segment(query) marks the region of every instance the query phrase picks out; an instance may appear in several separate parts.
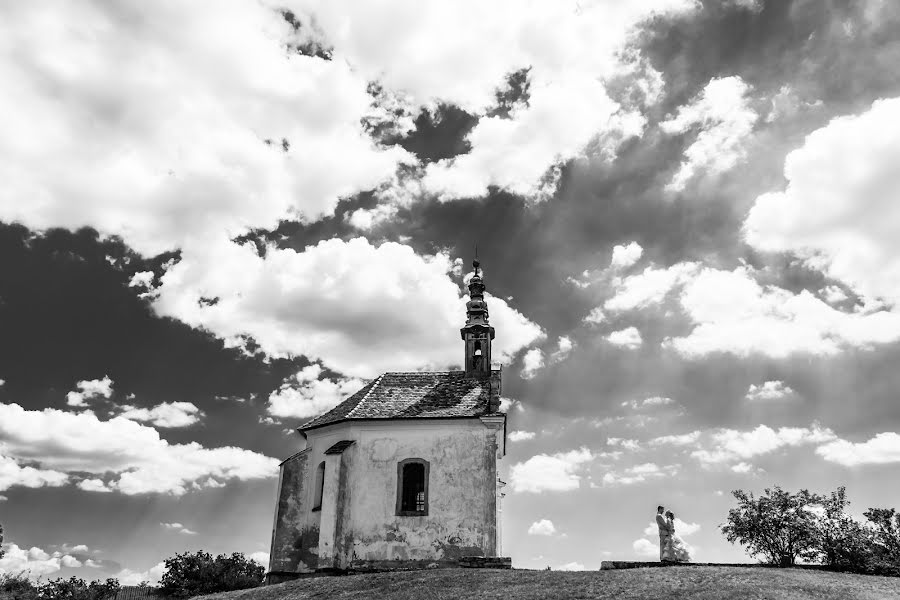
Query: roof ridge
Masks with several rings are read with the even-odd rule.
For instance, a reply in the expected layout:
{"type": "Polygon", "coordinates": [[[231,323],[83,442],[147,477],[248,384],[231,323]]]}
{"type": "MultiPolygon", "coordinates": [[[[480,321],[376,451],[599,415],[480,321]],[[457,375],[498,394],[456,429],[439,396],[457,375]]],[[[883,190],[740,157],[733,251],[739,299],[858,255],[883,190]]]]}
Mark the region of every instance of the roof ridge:
{"type": "Polygon", "coordinates": [[[378,386],[386,373],[383,373],[374,380],[372,385],[360,401],[346,414],[344,418],[347,419],[352,418],[354,413],[368,398],[372,393],[378,386]]]}

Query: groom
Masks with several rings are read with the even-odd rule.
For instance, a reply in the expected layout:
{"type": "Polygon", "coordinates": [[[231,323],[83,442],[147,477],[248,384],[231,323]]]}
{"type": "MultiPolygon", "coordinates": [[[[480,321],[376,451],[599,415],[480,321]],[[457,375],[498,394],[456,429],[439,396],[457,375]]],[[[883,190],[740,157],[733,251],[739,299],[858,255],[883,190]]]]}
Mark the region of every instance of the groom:
{"type": "Polygon", "coordinates": [[[657,511],[656,520],[658,527],[660,551],[660,561],[663,562],[670,559],[665,553],[671,534],[667,523],[663,513],[665,509],[664,506],[658,506],[657,511]]]}

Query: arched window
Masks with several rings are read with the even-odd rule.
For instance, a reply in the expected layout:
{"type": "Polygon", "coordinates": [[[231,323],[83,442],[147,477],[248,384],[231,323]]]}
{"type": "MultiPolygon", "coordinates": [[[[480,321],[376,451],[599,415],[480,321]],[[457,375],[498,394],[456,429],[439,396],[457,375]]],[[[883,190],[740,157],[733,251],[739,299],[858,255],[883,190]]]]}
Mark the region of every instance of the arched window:
{"type": "Polygon", "coordinates": [[[397,516],[426,516],[428,512],[429,501],[428,496],[429,462],[422,459],[412,458],[398,462],[397,516]]]}
{"type": "Polygon", "coordinates": [[[325,462],[323,461],[318,466],[316,470],[315,483],[315,494],[313,504],[312,511],[317,511],[321,510],[324,486],[325,462]]]}

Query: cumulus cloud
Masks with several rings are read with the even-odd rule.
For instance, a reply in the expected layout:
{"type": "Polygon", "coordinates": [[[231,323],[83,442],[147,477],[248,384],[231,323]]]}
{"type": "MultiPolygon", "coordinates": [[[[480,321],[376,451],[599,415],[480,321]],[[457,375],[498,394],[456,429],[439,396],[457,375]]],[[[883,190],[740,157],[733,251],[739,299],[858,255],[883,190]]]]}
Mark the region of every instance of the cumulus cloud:
{"type": "Polygon", "coordinates": [[[113,381],[107,376],[102,379],[88,380],[79,381],[76,385],[78,391],[71,391],[67,393],[67,405],[75,407],[82,407],[86,406],[86,401],[95,398],[101,397],[106,399],[111,398],[113,381]]]}
{"type": "Polygon", "coordinates": [[[170,523],[162,522],[159,524],[167,530],[186,535],[197,535],[197,532],[189,529],[180,523],[176,522],[170,523]]]}
{"type": "Polygon", "coordinates": [[[518,400],[506,397],[501,397],[500,402],[499,411],[503,413],[508,413],[511,409],[515,408],[517,411],[521,412],[525,410],[524,406],[522,402],[518,400]]]}
{"type": "Polygon", "coordinates": [[[586,570],[585,565],[576,561],[566,563],[557,567],[557,570],[562,571],[582,571],[586,570]]]}
{"type": "Polygon", "coordinates": [[[583,321],[588,324],[594,326],[602,324],[606,319],[606,317],[601,307],[595,307],[590,311],[588,315],[584,317],[583,321]]]}
{"type": "Polygon", "coordinates": [[[671,295],[675,304],[693,323],[693,329],[685,336],[669,338],[663,344],[690,358],[725,351],[742,357],[756,353],[779,359],[800,352],[821,355],[833,355],[848,347],[867,347],[900,339],[900,314],[884,310],[850,313],[836,309],[805,290],[795,293],[773,285],[762,286],[756,279],[757,273],[745,265],[730,271],[700,267],[695,263],[679,263],[666,269],[648,268],[642,273],[625,278],[614,288],[614,295],[603,305],[607,310],[620,311],[649,308],[655,305],[667,305],[671,295]]]}
{"type": "Polygon", "coordinates": [[[0,559],[0,574],[16,575],[23,572],[31,579],[35,580],[57,572],[62,568],[77,568],[82,566],[81,562],[74,556],[60,552],[49,553],[39,548],[35,547],[26,550],[13,543],[3,545],[5,553],[0,559]]]}
{"type": "MultiPolygon", "coordinates": [[[[269,356],[305,355],[340,373],[353,377],[373,377],[389,369],[445,368],[459,363],[459,326],[464,322],[466,298],[450,276],[460,268],[444,253],[420,257],[410,247],[389,241],[376,247],[362,237],[350,240],[330,239],[300,251],[270,248],[261,258],[252,244],[239,245],[223,239],[222,244],[206,246],[172,267],[162,276],[155,307],[160,314],[175,317],[193,326],[203,328],[238,346],[249,334],[269,356]]],[[[497,331],[493,359],[504,364],[518,351],[544,335],[541,329],[500,298],[487,296],[491,320],[497,331]]]]}
{"type": "Polygon", "coordinates": [[[712,431],[703,441],[698,449],[693,451],[690,455],[706,466],[727,463],[738,463],[785,448],[819,445],[836,440],[836,435],[829,429],[824,429],[817,425],[806,428],[792,427],[781,427],[776,430],[764,425],[760,425],[754,429],[746,431],[725,428],[712,431]]]}
{"type": "Polygon", "coordinates": [[[669,435],[653,438],[649,443],[653,446],[667,445],[680,446],[686,446],[694,444],[701,437],[701,431],[696,431],[684,434],[669,435]]]}
{"type": "Polygon", "coordinates": [[[626,245],[618,245],[614,246],[611,261],[610,267],[615,270],[625,269],[635,264],[640,259],[643,254],[643,249],[638,243],[633,241],[626,245]]]}
{"type": "MultiPolygon", "coordinates": [[[[58,487],[68,482],[68,474],[56,470],[39,468],[28,465],[24,466],[18,463],[27,461],[18,461],[11,457],[0,454],[0,492],[15,486],[20,486],[32,488],[46,487],[58,487]]],[[[0,451],[4,450],[0,445],[0,451]]]]}
{"type": "Polygon", "coordinates": [[[841,439],[834,440],[817,448],[816,453],[828,461],[849,467],[854,467],[864,465],[871,465],[900,463],[900,435],[893,432],[884,432],[876,435],[867,441],[856,443],[841,439]]]}
{"type": "Polygon", "coordinates": [[[115,575],[121,585],[138,585],[143,582],[147,582],[151,585],[157,585],[161,577],[166,571],[165,562],[160,562],[146,571],[136,571],[129,569],[124,569],[115,575]]]}
{"type": "Polygon", "coordinates": [[[198,423],[203,414],[193,403],[185,402],[172,402],[170,403],[163,403],[148,409],[125,405],[119,408],[123,411],[117,416],[136,421],[150,423],[158,427],[167,428],[177,428],[186,427],[198,423]]]}
{"type": "Polygon", "coordinates": [[[560,336],[558,340],[558,348],[550,355],[550,361],[554,363],[564,361],[574,348],[574,343],[569,336],[560,336]]]}
{"type": "Polygon", "coordinates": [[[580,449],[557,453],[551,455],[543,454],[536,455],[523,462],[514,464],[510,469],[510,483],[512,491],[519,492],[541,493],[545,491],[558,492],[570,491],[579,488],[583,469],[594,459],[594,455],[585,447],[580,449]]]}
{"type": "Polygon", "coordinates": [[[523,7],[512,0],[504,0],[486,5],[472,1],[426,7],[405,1],[371,7],[361,4],[338,6],[333,3],[303,2],[295,7],[310,40],[326,40],[340,58],[349,61],[362,76],[404,93],[411,105],[431,105],[437,101],[457,105],[480,119],[467,138],[472,150],[464,155],[429,165],[423,181],[427,188],[447,199],[483,195],[490,184],[536,198],[555,188],[554,166],[585,153],[587,145],[601,145],[595,152],[613,152],[618,140],[641,133],[645,122],[638,112],[622,109],[605,93],[604,78],[627,71],[651,93],[660,78],[653,69],[637,69],[634,54],[622,51],[637,24],[654,15],[682,14],[697,9],[690,0],[654,0],[638,3],[604,1],[589,5],[569,0],[523,7]],[[497,89],[509,74],[528,66],[528,99],[502,115],[486,114],[495,102],[497,89]],[[379,36],[357,36],[360,28],[379,30],[379,36]]]}
{"type": "Polygon", "coordinates": [[[512,442],[531,440],[535,438],[535,433],[528,431],[520,431],[516,430],[518,431],[513,431],[508,434],[508,439],[512,442]]]}
{"type": "Polygon", "coordinates": [[[649,558],[658,558],[659,554],[659,545],[651,542],[643,538],[634,541],[632,545],[633,549],[639,556],[649,558]]]}
{"type": "Polygon", "coordinates": [[[711,79],[704,89],[690,104],[681,107],[675,116],[659,124],[662,131],[670,135],[683,134],[700,129],[694,140],[685,150],[683,161],[666,189],[672,191],[683,191],[690,180],[698,175],[713,176],[728,171],[746,157],[745,142],[759,117],[749,105],[749,86],[738,76],[711,79]]]}
{"type": "Polygon", "coordinates": [[[355,378],[319,379],[322,372],[321,366],[314,364],[303,368],[283,383],[279,389],[271,393],[268,400],[267,412],[277,417],[286,417],[307,418],[326,412],[357,391],[364,385],[363,381],[355,378]]]}
{"type": "Polygon", "coordinates": [[[753,384],[750,385],[745,397],[749,402],[761,402],[783,400],[795,396],[796,392],[782,381],[767,381],[759,385],[753,384]]]}
{"type": "Polygon", "coordinates": [[[270,555],[268,552],[259,551],[248,554],[248,558],[254,561],[268,569],[269,564],[270,560],[270,555]]]}
{"type": "MultiPolygon", "coordinates": [[[[674,518],[675,530],[680,537],[688,536],[700,530],[701,526],[696,523],[689,523],[684,521],[678,517],[674,518]]],[[[649,536],[658,534],[658,524],[654,521],[650,521],[642,533],[649,536]]]]}
{"type": "Polygon", "coordinates": [[[631,349],[639,348],[643,342],[642,337],[639,330],[633,326],[622,330],[611,332],[606,338],[611,344],[631,349]]]}
{"type": "Polygon", "coordinates": [[[553,536],[557,531],[552,521],[545,519],[540,520],[532,523],[527,530],[528,535],[543,536],[553,536]]]}
{"type": "Polygon", "coordinates": [[[805,260],[808,265],[846,283],[858,293],[870,298],[884,298],[896,305],[900,300],[900,240],[893,228],[884,225],[900,222],[900,208],[895,200],[900,190],[900,174],[896,167],[900,154],[900,97],[877,101],[863,114],[839,117],[807,136],[802,146],[789,154],[785,160],[784,173],[788,183],[784,190],[764,194],[757,198],[744,223],[745,240],[759,250],[775,252],[792,252],[805,260]]]}
{"type": "MultiPolygon", "coordinates": [[[[156,429],[119,416],[102,422],[92,412],[72,413],[47,408],[41,411],[27,410],[16,404],[0,404],[0,440],[7,455],[18,462],[26,462],[38,464],[43,475],[32,473],[32,477],[48,478],[57,485],[63,482],[66,473],[87,473],[112,477],[103,486],[125,494],[162,493],[181,495],[189,490],[220,486],[223,482],[234,479],[244,480],[273,477],[277,471],[277,460],[251,451],[234,447],[206,448],[195,442],[187,444],[172,444],[160,438],[156,429]]],[[[89,490],[100,485],[98,479],[80,487],[89,490]]]]}
{"type": "Polygon", "coordinates": [[[77,487],[82,490],[87,492],[108,493],[113,491],[102,479],[92,478],[84,479],[77,483],[77,487]]]}
{"type": "Polygon", "coordinates": [[[31,228],[93,226],[107,234],[118,234],[141,253],[154,254],[181,246],[187,241],[225,232],[235,235],[254,227],[272,227],[289,216],[311,219],[331,212],[339,197],[373,187],[392,174],[399,162],[411,159],[401,147],[380,147],[365,133],[361,121],[374,111],[366,77],[345,60],[327,61],[288,50],[301,41],[292,27],[270,3],[164,1],[136,4],[123,11],[102,3],[58,3],[52,10],[32,4],[3,6],[0,35],[16,47],[30,49],[27,62],[8,55],[0,66],[9,91],[0,102],[0,128],[6,134],[0,152],[5,184],[0,195],[0,219],[23,222],[31,228]],[[93,35],[83,36],[62,24],[76,22],[93,35]]]}
{"type": "Polygon", "coordinates": [[[524,379],[528,379],[532,378],[536,375],[537,371],[544,367],[545,361],[543,352],[538,348],[532,348],[525,353],[522,360],[523,368],[520,374],[524,379]]]}

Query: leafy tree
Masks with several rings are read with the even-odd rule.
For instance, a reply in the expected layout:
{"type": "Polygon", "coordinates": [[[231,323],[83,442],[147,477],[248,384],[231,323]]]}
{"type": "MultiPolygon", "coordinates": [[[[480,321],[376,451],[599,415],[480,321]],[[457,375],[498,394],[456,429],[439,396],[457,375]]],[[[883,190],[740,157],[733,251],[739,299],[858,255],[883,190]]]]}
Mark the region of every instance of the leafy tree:
{"type": "Polygon", "coordinates": [[[8,573],[0,575],[0,599],[7,600],[40,600],[39,590],[28,577],[25,573],[11,574],[8,573]]]}
{"type": "Polygon", "coordinates": [[[214,557],[207,552],[199,551],[195,553],[182,553],[165,560],[166,571],[161,578],[159,588],[161,594],[177,598],[185,598],[197,595],[256,587],[262,584],[265,571],[262,566],[247,558],[241,553],[234,553],[229,556],[224,554],[214,557]]]}
{"type": "Polygon", "coordinates": [[[773,489],[766,488],[763,495],[758,498],[741,490],[731,492],[738,502],[738,507],[730,509],[726,524],[719,526],[729,542],[743,544],[751,556],[762,556],[768,563],[784,566],[793,566],[798,558],[814,554],[817,540],[816,514],[810,509],[821,502],[820,497],[804,489],[793,495],[777,486],[773,489]]]}
{"type": "Polygon", "coordinates": [[[820,560],[826,565],[852,568],[857,571],[867,571],[871,556],[872,535],[869,529],[846,513],[845,509],[850,504],[846,497],[846,489],[842,486],[822,499],[820,505],[822,510],[816,521],[817,540],[815,550],[811,556],[820,560]]]}
{"type": "Polygon", "coordinates": [[[900,574],[900,514],[895,509],[871,508],[863,514],[868,520],[872,528],[872,543],[871,548],[874,560],[878,565],[878,570],[882,572],[889,571],[895,574],[900,574]]]}
{"type": "Polygon", "coordinates": [[[82,579],[73,576],[67,580],[61,578],[49,581],[38,587],[41,598],[48,600],[108,600],[115,597],[120,587],[119,582],[115,579],[111,578],[104,581],[96,580],[89,583],[82,579]]]}

